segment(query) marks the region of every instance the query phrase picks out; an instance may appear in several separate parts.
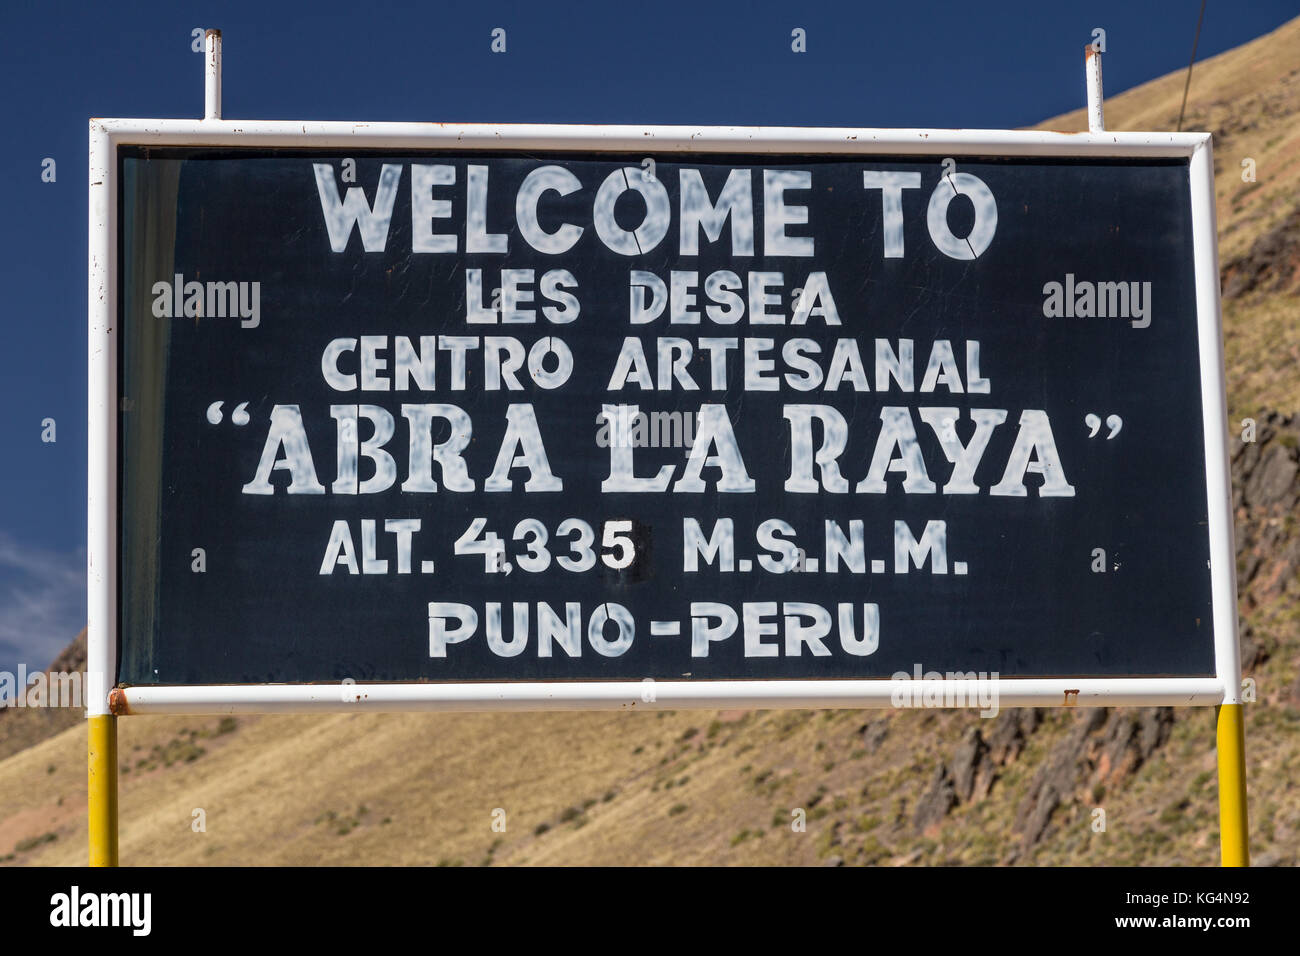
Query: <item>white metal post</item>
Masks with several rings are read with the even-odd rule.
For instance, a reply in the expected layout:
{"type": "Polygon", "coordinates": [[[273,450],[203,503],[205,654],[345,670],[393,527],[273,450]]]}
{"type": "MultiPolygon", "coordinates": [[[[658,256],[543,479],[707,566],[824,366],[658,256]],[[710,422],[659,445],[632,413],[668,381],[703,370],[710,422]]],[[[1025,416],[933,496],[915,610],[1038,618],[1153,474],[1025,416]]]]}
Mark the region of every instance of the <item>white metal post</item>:
{"type": "Polygon", "coordinates": [[[116,556],[117,324],[114,320],[116,297],[116,179],[117,171],[111,135],[102,122],[92,120],[89,125],[88,399],[87,654],[87,717],[108,715],[108,694],[115,676],[117,568],[116,556]]]}
{"type": "Polygon", "coordinates": [[[205,34],[205,120],[220,120],[222,116],[221,89],[222,55],[222,35],[220,29],[208,29],[205,34]]]}
{"type": "Polygon", "coordinates": [[[1085,65],[1087,93],[1088,127],[1090,133],[1104,132],[1103,96],[1101,60],[1102,54],[1089,43],[1085,48],[1085,65]]]}

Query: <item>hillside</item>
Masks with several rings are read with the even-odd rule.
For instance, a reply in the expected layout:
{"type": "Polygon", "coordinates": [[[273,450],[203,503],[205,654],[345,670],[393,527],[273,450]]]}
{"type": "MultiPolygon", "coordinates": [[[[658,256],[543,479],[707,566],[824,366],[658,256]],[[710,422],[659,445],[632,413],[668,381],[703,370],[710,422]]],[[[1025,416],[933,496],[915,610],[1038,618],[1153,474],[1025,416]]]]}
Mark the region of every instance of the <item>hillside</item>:
{"type": "MultiPolygon", "coordinates": [[[[125,719],[120,722],[122,860],[130,864],[839,864],[1214,864],[1218,861],[1213,712],[1209,710],[1040,710],[1006,711],[991,721],[966,712],[682,712],[125,719]],[[807,813],[806,833],[790,828],[796,807],[807,813]],[[1106,831],[1093,832],[1094,809],[1105,810],[1106,831]],[[496,809],[505,811],[505,833],[492,830],[496,809]],[[204,811],[206,832],[193,830],[197,809],[204,811]]],[[[1214,131],[1231,420],[1256,419],[1257,442],[1232,444],[1245,669],[1256,682],[1258,698],[1246,711],[1254,862],[1294,866],[1300,850],[1300,707],[1300,480],[1300,122],[1300,19],[1264,37],[1196,66],[1184,128],[1214,131]],[[1254,159],[1257,182],[1243,182],[1241,160],[1254,159]]],[[[37,726],[31,714],[0,714],[0,859],[13,864],[80,864],[85,862],[85,729],[37,726]],[[36,744],[11,753],[8,741],[36,744]]],[[[1173,129],[1184,84],[1180,71],[1108,100],[1105,119],[1112,129],[1173,129]]],[[[1084,129],[1080,111],[1041,124],[1052,129],[1084,129]]]]}
{"type": "MultiPolygon", "coordinates": [[[[24,708],[4,707],[0,709],[0,761],[62,731],[81,726],[83,711],[59,707],[24,708]]],[[[86,664],[86,633],[85,628],[49,666],[48,672],[67,674],[84,671],[86,664]]]]}

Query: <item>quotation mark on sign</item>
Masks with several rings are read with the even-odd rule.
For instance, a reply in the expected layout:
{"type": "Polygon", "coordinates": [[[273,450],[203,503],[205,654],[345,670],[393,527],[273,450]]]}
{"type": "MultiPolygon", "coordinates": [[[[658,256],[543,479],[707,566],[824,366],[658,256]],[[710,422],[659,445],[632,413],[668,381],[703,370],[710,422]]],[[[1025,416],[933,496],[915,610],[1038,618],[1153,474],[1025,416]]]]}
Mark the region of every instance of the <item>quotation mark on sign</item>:
{"type": "MultiPolygon", "coordinates": [[[[237,426],[243,426],[249,423],[250,417],[246,410],[248,402],[243,402],[238,405],[231,414],[231,422],[237,426]]],[[[221,423],[223,416],[222,407],[224,402],[218,401],[213,403],[207,408],[206,417],[209,423],[215,425],[221,423]]]]}
{"type": "MultiPolygon", "coordinates": [[[[1106,418],[1105,423],[1110,430],[1106,440],[1112,439],[1118,435],[1123,425],[1122,418],[1115,413],[1106,418]]],[[[1088,413],[1085,417],[1085,423],[1090,430],[1089,438],[1096,437],[1099,432],[1102,422],[1096,414],[1088,413]]]]}

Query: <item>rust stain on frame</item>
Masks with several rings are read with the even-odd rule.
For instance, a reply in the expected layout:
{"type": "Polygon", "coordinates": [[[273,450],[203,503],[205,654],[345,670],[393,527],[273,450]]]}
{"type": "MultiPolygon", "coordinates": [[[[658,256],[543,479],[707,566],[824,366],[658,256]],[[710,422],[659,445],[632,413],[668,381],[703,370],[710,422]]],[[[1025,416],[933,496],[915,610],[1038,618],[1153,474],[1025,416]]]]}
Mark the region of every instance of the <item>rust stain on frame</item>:
{"type": "Polygon", "coordinates": [[[117,716],[125,716],[130,714],[130,709],[125,690],[121,688],[114,688],[109,695],[109,710],[112,715],[117,716]]]}

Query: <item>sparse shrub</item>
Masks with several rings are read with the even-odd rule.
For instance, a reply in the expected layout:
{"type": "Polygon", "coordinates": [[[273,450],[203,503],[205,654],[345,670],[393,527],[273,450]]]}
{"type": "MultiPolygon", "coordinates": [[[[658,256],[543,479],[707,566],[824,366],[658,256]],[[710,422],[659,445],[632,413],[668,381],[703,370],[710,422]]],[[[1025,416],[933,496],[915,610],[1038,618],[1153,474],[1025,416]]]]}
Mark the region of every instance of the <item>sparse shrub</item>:
{"type": "Polygon", "coordinates": [[[57,834],[53,832],[47,832],[38,836],[32,837],[19,841],[15,846],[15,852],[20,853],[26,852],[44,844],[53,842],[57,840],[57,834]]]}

